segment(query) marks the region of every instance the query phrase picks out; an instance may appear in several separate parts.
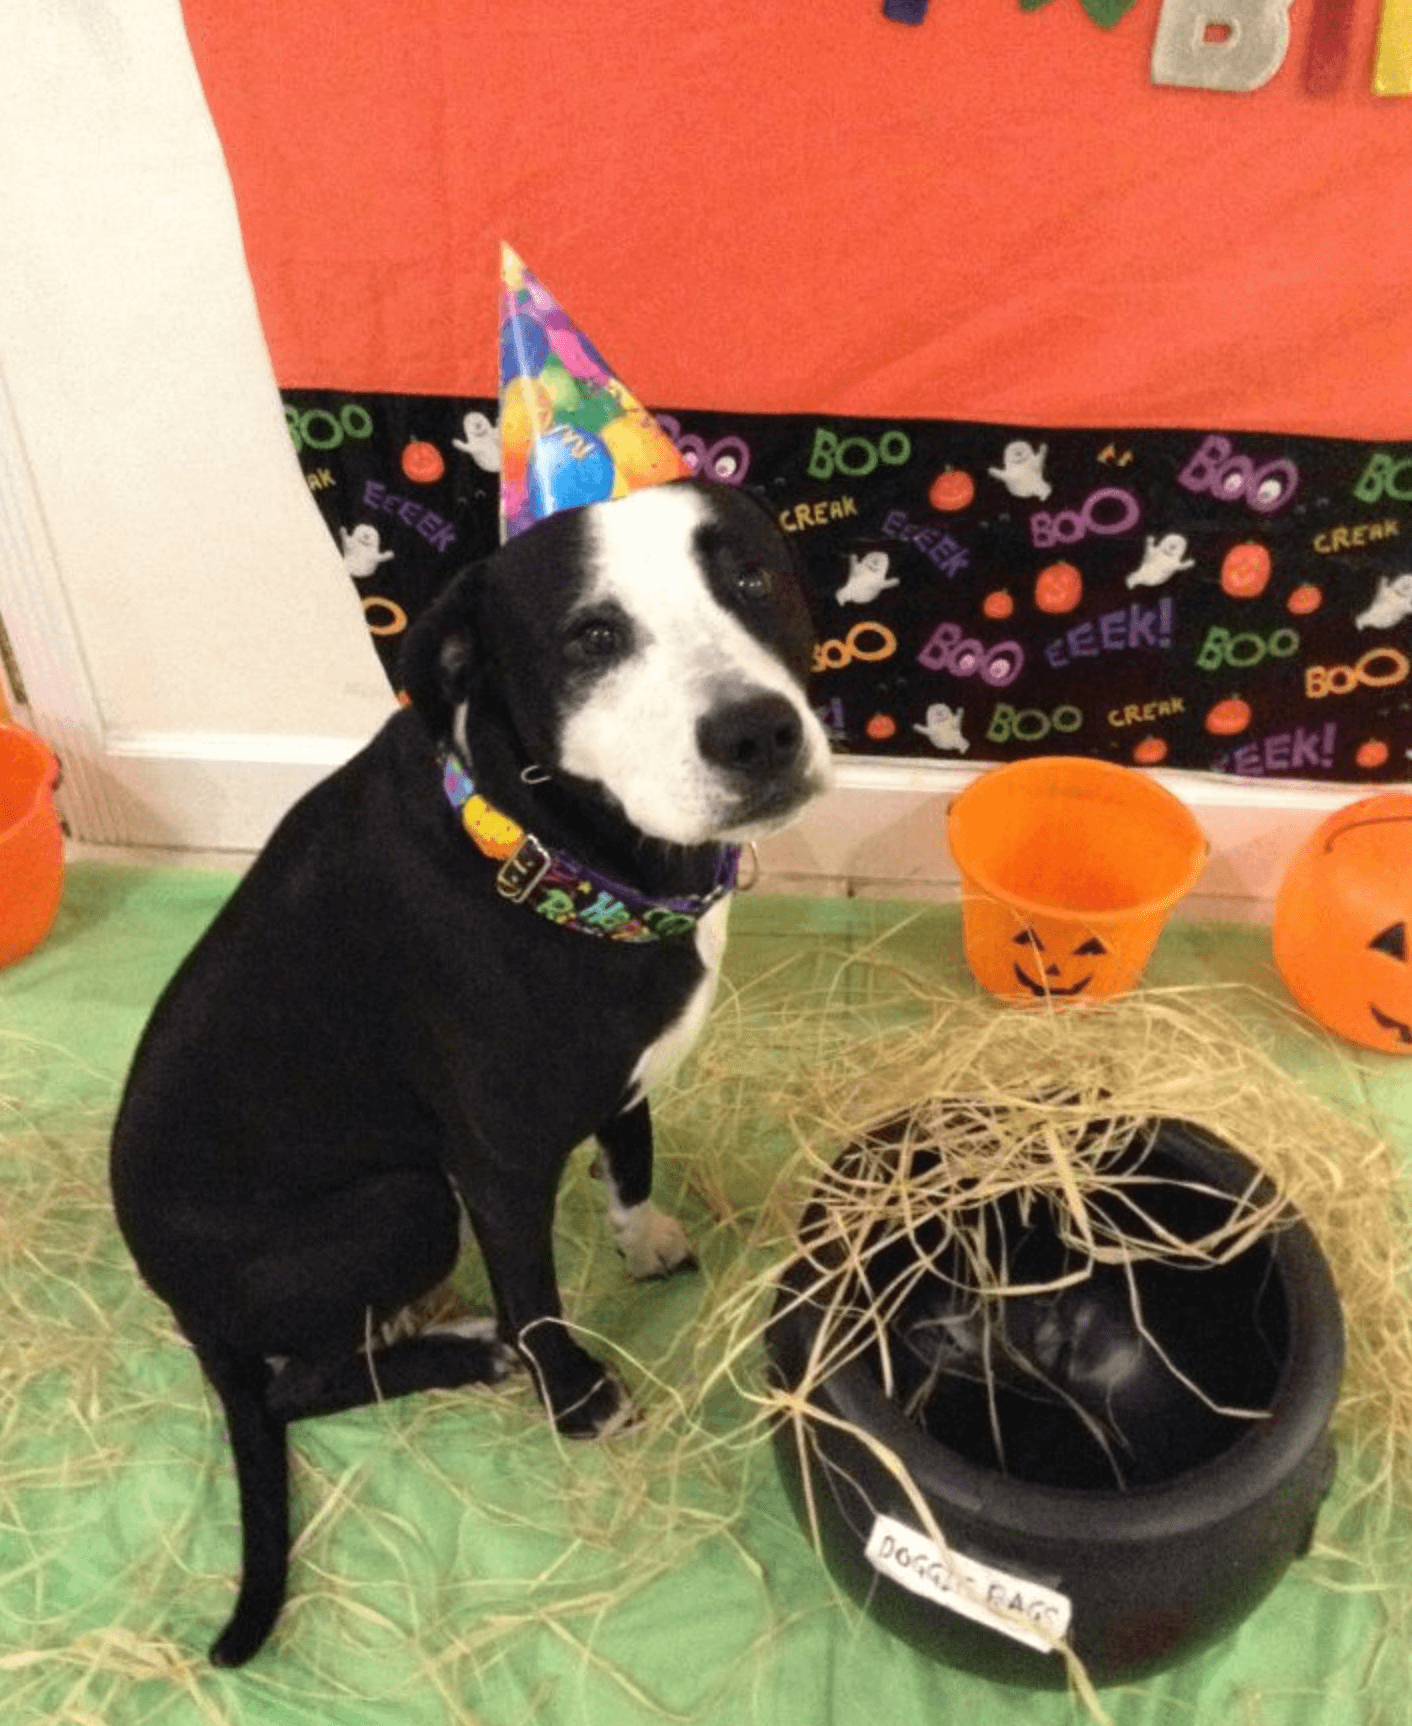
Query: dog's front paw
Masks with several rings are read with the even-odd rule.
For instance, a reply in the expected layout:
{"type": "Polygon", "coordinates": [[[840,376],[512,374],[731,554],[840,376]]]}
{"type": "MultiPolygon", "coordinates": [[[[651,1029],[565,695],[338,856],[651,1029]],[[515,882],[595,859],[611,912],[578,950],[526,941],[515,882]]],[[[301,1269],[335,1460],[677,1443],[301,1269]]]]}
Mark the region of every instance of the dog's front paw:
{"type": "Polygon", "coordinates": [[[625,1388],[613,1374],[574,1342],[561,1318],[539,1320],[519,1331],[515,1349],[533,1376],[542,1399],[561,1435],[574,1438],[606,1438],[634,1424],[639,1416],[625,1388]]]}
{"type": "Polygon", "coordinates": [[[563,1436],[588,1439],[608,1439],[637,1425],[641,1418],[640,1412],[626,1389],[615,1376],[606,1371],[586,1397],[573,1407],[555,1413],[555,1427],[563,1436]]]}
{"type": "Polygon", "coordinates": [[[610,1221],[615,1244],[623,1256],[629,1272],[635,1279],[642,1280],[665,1276],[682,1267],[693,1267],[696,1262],[690,1243],[677,1220],[647,1202],[612,1212],[610,1221]]]}

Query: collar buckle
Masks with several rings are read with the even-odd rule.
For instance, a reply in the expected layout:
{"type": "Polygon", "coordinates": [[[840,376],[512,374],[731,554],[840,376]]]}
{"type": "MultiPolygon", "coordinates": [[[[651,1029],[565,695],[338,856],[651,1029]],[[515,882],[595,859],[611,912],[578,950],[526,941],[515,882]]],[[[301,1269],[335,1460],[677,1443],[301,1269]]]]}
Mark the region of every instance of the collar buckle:
{"type": "Polygon", "coordinates": [[[515,851],[502,864],[496,875],[496,887],[500,895],[513,902],[523,902],[548,872],[552,861],[550,854],[534,835],[526,833],[515,851]]]}

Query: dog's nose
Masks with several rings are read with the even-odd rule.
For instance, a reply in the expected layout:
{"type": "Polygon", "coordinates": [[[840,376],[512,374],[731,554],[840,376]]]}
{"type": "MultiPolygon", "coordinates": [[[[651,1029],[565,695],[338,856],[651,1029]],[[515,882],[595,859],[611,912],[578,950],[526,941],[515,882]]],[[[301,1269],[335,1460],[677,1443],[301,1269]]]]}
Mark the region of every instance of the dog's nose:
{"type": "Polygon", "coordinates": [[[795,707],[780,695],[765,693],[720,707],[702,718],[697,725],[698,743],[703,758],[715,766],[752,778],[764,778],[794,764],[803,744],[803,728],[795,707]]]}

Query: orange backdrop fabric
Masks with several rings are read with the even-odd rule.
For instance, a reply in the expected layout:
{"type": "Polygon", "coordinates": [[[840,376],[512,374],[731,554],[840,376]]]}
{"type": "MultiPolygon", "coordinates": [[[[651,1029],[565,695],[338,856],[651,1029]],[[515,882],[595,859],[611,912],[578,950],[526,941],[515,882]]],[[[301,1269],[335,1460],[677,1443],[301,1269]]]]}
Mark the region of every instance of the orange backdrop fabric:
{"type": "Polygon", "coordinates": [[[1242,428],[1393,440],[1412,438],[1412,100],[1374,97],[1369,81],[1378,0],[1356,0],[1348,77],[1333,97],[1307,95],[1301,69],[1313,4],[1295,4],[1293,44],[1281,72],[1258,93],[1222,94],[1154,87],[1148,70],[1158,0],[1141,0],[1116,29],[1098,29],[1072,0],[1024,14],[1015,0],[935,0],[920,29],[887,22],[875,0],[723,0],[704,5],[554,0],[299,0],[184,0],[192,46],[229,162],[251,272],[278,382],[284,387],[494,395],[499,241],[507,238],[648,403],[768,412],[917,416],[1047,425],[1242,428]]]}

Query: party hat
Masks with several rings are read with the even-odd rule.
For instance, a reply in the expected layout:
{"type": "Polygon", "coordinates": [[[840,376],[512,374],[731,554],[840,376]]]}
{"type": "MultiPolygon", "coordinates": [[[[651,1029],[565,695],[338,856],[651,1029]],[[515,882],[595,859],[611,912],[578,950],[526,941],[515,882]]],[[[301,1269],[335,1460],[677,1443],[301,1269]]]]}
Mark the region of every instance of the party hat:
{"type": "Polygon", "coordinates": [[[597,350],[509,246],[503,244],[500,313],[500,529],[502,543],[559,510],[618,497],[641,488],[688,475],[691,470],[664,428],[611,371],[597,350]]]}

